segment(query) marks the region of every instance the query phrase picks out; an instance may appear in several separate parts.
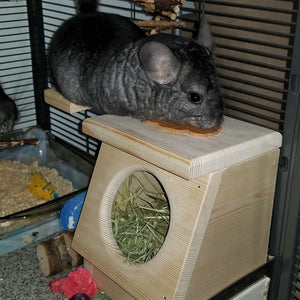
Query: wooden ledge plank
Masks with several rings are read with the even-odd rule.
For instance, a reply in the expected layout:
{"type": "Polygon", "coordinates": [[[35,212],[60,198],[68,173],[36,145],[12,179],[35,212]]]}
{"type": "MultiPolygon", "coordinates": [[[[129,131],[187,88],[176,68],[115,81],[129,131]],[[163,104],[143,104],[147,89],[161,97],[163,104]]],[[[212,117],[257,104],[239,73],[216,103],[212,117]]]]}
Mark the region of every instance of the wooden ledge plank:
{"type": "Polygon", "coordinates": [[[53,88],[49,89],[44,90],[44,95],[45,101],[46,103],[63,111],[71,114],[82,111],[90,109],[90,107],[86,106],[78,105],[72,102],[65,98],[58,92],[53,88]]]}

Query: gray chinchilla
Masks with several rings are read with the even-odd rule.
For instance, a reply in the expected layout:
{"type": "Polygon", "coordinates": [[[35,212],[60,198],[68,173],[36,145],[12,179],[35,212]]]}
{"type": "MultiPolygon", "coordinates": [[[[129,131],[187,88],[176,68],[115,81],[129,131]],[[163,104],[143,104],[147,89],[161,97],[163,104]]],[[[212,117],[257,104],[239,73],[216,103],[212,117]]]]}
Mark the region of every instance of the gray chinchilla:
{"type": "Polygon", "coordinates": [[[222,123],[224,106],[220,91],[211,49],[211,39],[208,25],[206,21],[201,22],[198,40],[166,34],[160,34],[147,37],[145,32],[128,19],[117,15],[95,12],[95,1],[80,1],[87,6],[82,6],[79,14],[64,22],[54,35],[49,46],[48,56],[50,72],[55,88],[65,97],[74,103],[93,107],[100,114],[128,115],[141,120],[152,119],[167,119],[181,123],[185,123],[202,128],[210,128],[218,126],[222,123]]]}
{"type": "Polygon", "coordinates": [[[3,89],[0,84],[0,133],[6,133],[11,131],[12,130],[15,123],[18,119],[19,115],[17,107],[14,101],[6,95],[3,89]]]}

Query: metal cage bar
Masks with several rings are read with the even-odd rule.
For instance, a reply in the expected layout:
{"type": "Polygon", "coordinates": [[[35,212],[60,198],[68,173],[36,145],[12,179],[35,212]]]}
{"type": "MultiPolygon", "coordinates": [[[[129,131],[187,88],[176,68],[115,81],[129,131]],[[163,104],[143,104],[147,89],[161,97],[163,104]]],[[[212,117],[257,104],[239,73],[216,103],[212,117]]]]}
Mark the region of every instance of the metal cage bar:
{"type": "Polygon", "coordinates": [[[20,117],[15,127],[16,130],[24,127],[36,125],[36,113],[34,99],[33,80],[30,39],[26,1],[18,2],[14,2],[2,1],[0,7],[0,82],[5,92],[17,105],[20,113],[20,117]]]}
{"type": "Polygon", "coordinates": [[[44,101],[44,90],[48,87],[47,80],[47,64],[45,50],[43,18],[42,17],[42,0],[27,0],[27,6],[29,25],[30,38],[32,61],[32,66],[34,85],[35,104],[37,115],[37,122],[43,129],[48,130],[50,129],[49,107],[44,101]]]}

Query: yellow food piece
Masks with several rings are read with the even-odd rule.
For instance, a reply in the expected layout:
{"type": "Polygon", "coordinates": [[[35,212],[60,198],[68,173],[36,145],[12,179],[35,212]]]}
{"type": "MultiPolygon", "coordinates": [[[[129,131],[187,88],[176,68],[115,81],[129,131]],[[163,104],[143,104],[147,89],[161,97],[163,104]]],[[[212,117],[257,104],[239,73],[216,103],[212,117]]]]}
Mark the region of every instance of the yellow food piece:
{"type": "Polygon", "coordinates": [[[41,173],[37,172],[34,172],[30,178],[28,186],[28,190],[34,195],[41,199],[46,200],[51,200],[54,198],[55,190],[53,186],[43,177],[41,173]]]}

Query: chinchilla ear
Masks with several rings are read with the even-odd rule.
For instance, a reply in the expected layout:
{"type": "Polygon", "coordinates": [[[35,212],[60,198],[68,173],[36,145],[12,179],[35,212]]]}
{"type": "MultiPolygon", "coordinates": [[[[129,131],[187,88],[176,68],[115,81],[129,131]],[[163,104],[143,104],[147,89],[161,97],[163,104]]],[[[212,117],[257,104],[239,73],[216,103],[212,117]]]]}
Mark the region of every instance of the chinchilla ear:
{"type": "Polygon", "coordinates": [[[152,80],[161,84],[167,84],[171,82],[176,80],[180,69],[181,63],[173,53],[167,46],[162,43],[154,41],[149,41],[142,46],[140,50],[139,55],[140,60],[145,72],[152,80]]]}
{"type": "Polygon", "coordinates": [[[212,51],[213,44],[212,39],[210,28],[209,24],[205,15],[203,15],[201,19],[197,37],[196,41],[201,45],[212,51]]]}

